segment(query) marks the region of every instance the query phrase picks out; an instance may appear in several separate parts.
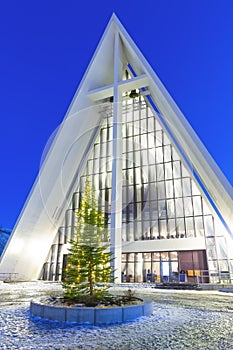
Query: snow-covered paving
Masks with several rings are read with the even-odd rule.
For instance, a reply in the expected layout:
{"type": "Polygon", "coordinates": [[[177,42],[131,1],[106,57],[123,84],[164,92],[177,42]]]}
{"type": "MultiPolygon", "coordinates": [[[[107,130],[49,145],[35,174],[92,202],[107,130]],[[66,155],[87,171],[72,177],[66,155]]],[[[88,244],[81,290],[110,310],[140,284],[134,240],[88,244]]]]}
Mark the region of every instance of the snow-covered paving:
{"type": "Polygon", "coordinates": [[[77,349],[122,350],[157,349],[161,350],[174,349],[208,349],[218,350],[233,349],[233,337],[232,318],[233,314],[232,295],[215,292],[196,292],[164,291],[148,288],[135,289],[138,294],[150,296],[154,301],[154,314],[147,318],[141,318],[133,322],[123,324],[100,327],[81,326],[76,324],[67,324],[43,320],[33,317],[29,313],[29,301],[33,298],[47,294],[56,294],[61,292],[61,286],[55,283],[31,282],[33,283],[8,284],[0,283],[0,349],[77,349]]]}

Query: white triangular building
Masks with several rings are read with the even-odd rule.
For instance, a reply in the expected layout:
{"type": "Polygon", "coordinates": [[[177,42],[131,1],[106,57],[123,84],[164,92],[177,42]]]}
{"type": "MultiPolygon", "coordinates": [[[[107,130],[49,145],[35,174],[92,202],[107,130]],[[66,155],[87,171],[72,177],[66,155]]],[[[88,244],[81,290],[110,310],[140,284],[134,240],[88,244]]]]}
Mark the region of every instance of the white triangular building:
{"type": "Polygon", "coordinates": [[[55,134],[38,176],[2,255],[0,265],[0,279],[7,277],[19,280],[62,280],[62,270],[66,263],[67,250],[74,226],[81,196],[87,175],[95,190],[99,208],[105,212],[106,225],[111,233],[111,246],[114,256],[116,281],[144,282],[149,281],[186,281],[210,282],[233,281],[233,189],[218,167],[144,57],[115,15],[113,15],[106,29],[62,123],[55,134]]]}

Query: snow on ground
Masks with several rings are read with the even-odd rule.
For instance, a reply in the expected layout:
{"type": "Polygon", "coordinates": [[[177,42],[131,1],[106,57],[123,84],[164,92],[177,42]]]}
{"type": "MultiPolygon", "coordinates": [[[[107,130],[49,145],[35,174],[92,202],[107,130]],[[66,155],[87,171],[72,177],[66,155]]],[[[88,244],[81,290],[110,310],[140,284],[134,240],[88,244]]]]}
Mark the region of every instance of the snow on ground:
{"type": "MultiPolygon", "coordinates": [[[[154,301],[154,313],[149,317],[143,317],[135,321],[122,324],[100,327],[61,323],[54,321],[43,320],[37,317],[32,317],[29,312],[29,304],[30,300],[41,295],[55,295],[61,293],[62,289],[60,283],[38,282],[30,282],[26,283],[0,283],[0,349],[52,349],[56,350],[60,349],[131,350],[138,350],[199,349],[218,350],[233,349],[233,336],[232,323],[233,309],[231,305],[233,300],[231,295],[216,292],[178,291],[156,290],[149,288],[133,288],[137,294],[150,296],[154,301]]],[[[122,288],[118,287],[113,290],[122,293],[122,288]]]]}

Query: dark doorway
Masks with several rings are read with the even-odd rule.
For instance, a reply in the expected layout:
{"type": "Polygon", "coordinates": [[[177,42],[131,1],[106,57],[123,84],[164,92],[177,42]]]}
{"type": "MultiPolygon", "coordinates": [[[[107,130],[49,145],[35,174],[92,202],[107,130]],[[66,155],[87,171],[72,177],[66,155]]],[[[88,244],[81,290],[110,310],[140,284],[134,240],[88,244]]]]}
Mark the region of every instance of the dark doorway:
{"type": "Polygon", "coordinates": [[[200,250],[196,251],[183,251],[179,252],[179,270],[184,270],[186,273],[188,282],[193,283],[198,282],[207,283],[209,282],[208,273],[208,268],[206,255],[206,251],[204,250],[200,250]]]}
{"type": "Polygon", "coordinates": [[[64,280],[65,270],[65,269],[67,265],[67,254],[64,254],[63,256],[62,271],[62,282],[64,280]]]}

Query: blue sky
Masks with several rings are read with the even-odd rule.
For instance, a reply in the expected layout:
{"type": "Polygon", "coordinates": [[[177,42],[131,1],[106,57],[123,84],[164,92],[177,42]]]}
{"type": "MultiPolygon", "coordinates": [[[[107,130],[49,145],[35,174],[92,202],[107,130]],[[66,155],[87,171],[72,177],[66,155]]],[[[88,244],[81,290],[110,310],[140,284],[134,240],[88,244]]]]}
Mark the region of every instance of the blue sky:
{"type": "Polygon", "coordinates": [[[64,1],[46,0],[37,1],[23,0],[11,0],[0,3],[0,119],[1,127],[0,148],[1,152],[0,193],[1,197],[0,212],[0,226],[12,228],[20,212],[38,172],[42,153],[48,139],[63,118],[105,28],[114,11],[170,93],[231,184],[233,184],[232,142],[233,118],[233,0],[148,0],[143,2],[135,0],[64,1]]]}

